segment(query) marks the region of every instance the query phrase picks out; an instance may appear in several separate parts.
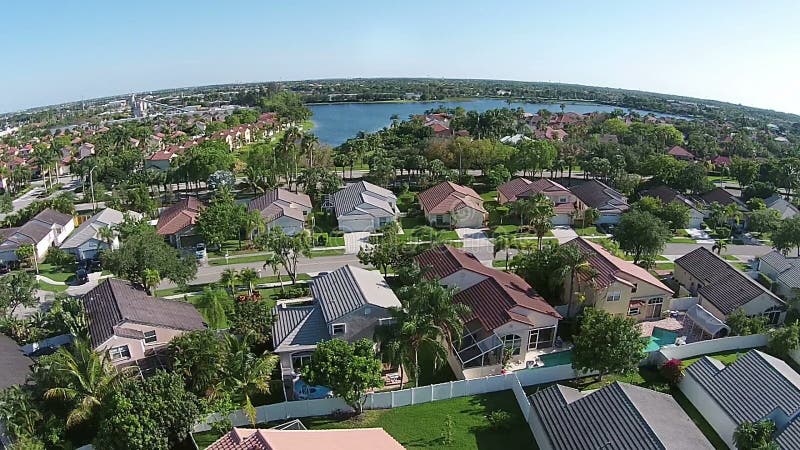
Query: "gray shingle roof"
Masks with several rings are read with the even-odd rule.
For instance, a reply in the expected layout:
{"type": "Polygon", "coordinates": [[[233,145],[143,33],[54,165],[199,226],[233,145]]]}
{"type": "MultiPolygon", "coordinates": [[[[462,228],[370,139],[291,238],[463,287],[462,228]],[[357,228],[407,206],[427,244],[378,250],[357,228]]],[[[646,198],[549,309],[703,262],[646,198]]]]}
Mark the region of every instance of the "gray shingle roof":
{"type": "Polygon", "coordinates": [[[276,219],[284,215],[303,221],[304,217],[302,212],[304,208],[311,209],[311,201],[309,196],[304,194],[296,193],[280,188],[266,192],[261,196],[251,200],[248,206],[248,211],[260,211],[263,218],[268,222],[276,219]]]}
{"type": "Polygon", "coordinates": [[[125,281],[109,278],[82,296],[89,323],[89,330],[92,346],[97,347],[115,334],[115,329],[124,322],[128,322],[187,331],[205,329],[206,325],[198,311],[189,303],[162,299],[149,296],[143,291],[135,288],[125,281]]]}
{"type": "Polygon", "coordinates": [[[783,272],[790,269],[796,265],[800,265],[800,260],[795,259],[795,263],[794,265],[792,261],[779,252],[774,250],[760,257],[759,256],[759,260],[767,264],[773,268],[779,273],[783,272]]]}
{"type": "Polygon", "coordinates": [[[275,321],[273,327],[273,342],[276,349],[282,346],[291,345],[303,346],[308,345],[315,345],[322,341],[330,339],[328,328],[318,304],[308,306],[295,306],[279,305],[274,308],[275,321]]]}
{"type": "Polygon", "coordinates": [[[337,192],[333,196],[335,212],[337,216],[342,216],[351,212],[364,203],[368,203],[389,213],[394,213],[391,207],[384,199],[388,198],[396,201],[396,197],[392,192],[388,190],[364,181],[360,182],[351,184],[337,192]]]}
{"type": "Polygon", "coordinates": [[[9,337],[0,334],[0,390],[16,385],[24,384],[29,373],[32,362],[28,357],[24,356],[19,346],[9,337]]]}
{"type": "Polygon", "coordinates": [[[778,304],[784,304],[785,302],[758,283],[706,248],[700,247],[674,261],[679,266],[685,270],[702,284],[698,291],[700,295],[714,305],[718,310],[727,315],[759,296],[766,293],[778,304]]]}
{"type": "Polygon", "coordinates": [[[78,247],[88,241],[98,236],[101,228],[107,227],[119,224],[124,221],[124,213],[110,208],[106,208],[85,221],[64,241],[60,247],[64,249],[78,247]]]}
{"type": "Polygon", "coordinates": [[[385,308],[401,306],[399,300],[380,273],[363,269],[358,267],[347,265],[327,274],[314,279],[311,285],[312,296],[320,306],[326,323],[329,323],[359,308],[364,305],[369,304],[385,308]]]}
{"type": "Polygon", "coordinates": [[[589,207],[597,209],[602,212],[623,212],[628,210],[629,206],[626,197],[617,191],[597,180],[593,179],[576,186],[570,187],[570,191],[589,207]]]}
{"type": "Polygon", "coordinates": [[[702,449],[713,448],[678,404],[671,396],[628,384],[616,382],[601,389],[587,394],[573,389],[557,385],[546,388],[530,396],[534,412],[544,425],[544,430],[553,447],[560,450],[611,449],[623,450],[702,449]]]}
{"type": "Polygon", "coordinates": [[[694,378],[697,382],[737,424],[746,421],[759,421],[779,407],[788,416],[800,411],[800,376],[790,367],[785,362],[756,350],[752,350],[732,364],[726,367],[716,363],[708,357],[704,357],[686,368],[686,375],[694,378]]]}
{"type": "Polygon", "coordinates": [[[66,214],[60,212],[50,208],[47,208],[35,216],[32,220],[36,220],[44,223],[50,225],[57,224],[63,226],[73,220],[73,216],[66,214]]]}

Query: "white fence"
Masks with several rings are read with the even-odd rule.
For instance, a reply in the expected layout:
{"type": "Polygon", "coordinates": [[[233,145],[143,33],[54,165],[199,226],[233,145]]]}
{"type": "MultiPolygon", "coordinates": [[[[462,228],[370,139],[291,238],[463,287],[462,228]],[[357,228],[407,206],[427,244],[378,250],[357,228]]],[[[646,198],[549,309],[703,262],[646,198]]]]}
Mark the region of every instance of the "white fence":
{"type": "MultiPolygon", "coordinates": [[[[406,389],[367,394],[363,409],[384,409],[425,403],[436,401],[514,389],[519,403],[524,396],[523,386],[542,384],[575,378],[578,374],[568,365],[556,366],[522,370],[510,373],[474,379],[467,379],[406,389]]],[[[338,410],[353,411],[341,398],[284,402],[256,407],[256,423],[265,423],[271,421],[297,418],[329,415],[338,410]]],[[[202,422],[195,425],[194,432],[208,431],[211,424],[224,419],[221,414],[212,414],[202,422]]],[[[241,411],[235,411],[228,416],[234,426],[241,426],[250,424],[249,418],[241,411]]],[[[527,420],[527,408],[520,403],[527,420]]]]}
{"type": "Polygon", "coordinates": [[[764,334],[757,334],[745,336],[735,336],[697,342],[680,346],[668,347],[663,347],[657,352],[653,353],[655,359],[651,362],[655,364],[660,364],[670,359],[682,359],[691,358],[703,355],[734,350],[745,350],[765,346],[768,342],[768,336],[764,334]]]}
{"type": "Polygon", "coordinates": [[[21,347],[22,352],[26,355],[28,355],[42,348],[46,348],[50,347],[57,348],[69,344],[73,341],[73,336],[70,334],[65,334],[41,340],[43,341],[27,344],[21,347]]]}

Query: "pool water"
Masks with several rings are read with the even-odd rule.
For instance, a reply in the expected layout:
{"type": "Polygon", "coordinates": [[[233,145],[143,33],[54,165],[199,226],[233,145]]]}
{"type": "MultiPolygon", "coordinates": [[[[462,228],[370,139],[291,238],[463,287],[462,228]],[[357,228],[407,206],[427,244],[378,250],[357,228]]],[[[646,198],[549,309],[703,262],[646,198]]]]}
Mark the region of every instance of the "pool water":
{"type": "Polygon", "coordinates": [[[293,387],[296,398],[304,400],[309,399],[317,399],[328,398],[332,396],[332,390],[323,386],[310,386],[302,379],[297,379],[294,383],[294,387],[293,387]]]}
{"type": "MultiPolygon", "coordinates": [[[[644,352],[653,352],[664,346],[674,344],[678,334],[672,331],[660,328],[654,328],[647,346],[644,352]]],[[[542,355],[539,357],[545,367],[564,365],[571,364],[572,360],[572,350],[566,350],[542,355]]]]}
{"type": "Polygon", "coordinates": [[[564,365],[571,364],[572,360],[572,350],[566,350],[542,355],[539,357],[545,367],[564,365]]]}

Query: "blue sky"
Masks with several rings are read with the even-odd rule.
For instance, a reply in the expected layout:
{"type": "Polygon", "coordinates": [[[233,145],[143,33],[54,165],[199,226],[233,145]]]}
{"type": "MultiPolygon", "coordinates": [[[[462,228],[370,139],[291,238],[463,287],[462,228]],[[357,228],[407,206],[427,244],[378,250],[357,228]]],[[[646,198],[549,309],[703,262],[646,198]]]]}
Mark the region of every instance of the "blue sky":
{"type": "Polygon", "coordinates": [[[145,90],[233,82],[342,77],[391,77],[396,76],[506,79],[562,82],[635,89],[716,99],[800,114],[800,2],[796,0],[744,1],[707,0],[647,2],[639,1],[446,1],[226,1],[34,1],[16,1],[2,5],[0,92],[0,111],[145,90]]]}

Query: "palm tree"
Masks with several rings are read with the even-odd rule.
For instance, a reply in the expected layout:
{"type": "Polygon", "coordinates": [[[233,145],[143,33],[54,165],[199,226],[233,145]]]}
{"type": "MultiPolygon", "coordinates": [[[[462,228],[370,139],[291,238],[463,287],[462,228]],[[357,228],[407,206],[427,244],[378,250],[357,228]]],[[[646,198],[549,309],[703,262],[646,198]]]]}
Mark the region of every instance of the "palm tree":
{"type": "Polygon", "coordinates": [[[306,133],[302,135],[301,146],[302,150],[303,148],[303,153],[307,155],[309,163],[307,167],[313,168],[313,156],[314,148],[319,144],[319,140],[317,136],[312,133],[306,133]]]}
{"type": "Polygon", "coordinates": [[[712,252],[715,251],[719,255],[720,255],[722,251],[727,249],[727,244],[725,239],[717,239],[712,247],[712,252]]]}
{"type": "MultiPolygon", "coordinates": [[[[439,331],[428,317],[412,314],[402,309],[393,309],[392,314],[394,320],[391,325],[386,325],[387,329],[383,329],[378,335],[386,340],[381,341],[381,346],[389,352],[389,357],[401,362],[405,361],[410,364],[415,387],[419,385],[419,350],[424,346],[433,351],[435,358],[443,359],[446,354],[446,350],[440,339],[438,339],[439,331]]],[[[401,381],[403,377],[403,368],[401,364],[401,381]]]]}
{"type": "Polygon", "coordinates": [[[584,210],[582,216],[582,227],[584,228],[593,224],[597,221],[600,216],[600,214],[598,210],[594,208],[589,208],[584,210]]]}
{"type": "Polygon", "coordinates": [[[147,291],[150,295],[155,295],[155,289],[160,283],[162,278],[158,270],[156,269],[145,268],[143,272],[143,278],[144,286],[147,291]]]}
{"type": "Polygon", "coordinates": [[[220,282],[224,284],[229,290],[232,295],[234,295],[236,290],[236,286],[239,280],[239,272],[234,269],[225,269],[221,275],[220,282]]]}
{"type": "Polygon", "coordinates": [[[115,393],[125,381],[135,375],[138,370],[134,367],[115,368],[110,362],[106,353],[96,353],[87,342],[78,338],[73,344],[71,352],[64,347],[59,348],[54,355],[50,368],[57,376],[53,378],[60,381],[63,385],[50,388],[44,394],[45,399],[59,399],[69,402],[70,411],[67,417],[66,426],[70,428],[81,423],[89,422],[93,419],[107,397],[115,393]]]}
{"type": "Polygon", "coordinates": [[[252,403],[252,395],[269,393],[272,374],[278,362],[278,356],[266,354],[259,356],[250,351],[251,332],[247,332],[241,340],[231,334],[226,337],[226,343],[228,359],[223,367],[223,371],[218,392],[225,392],[229,394],[232,400],[239,404],[248,416],[252,424],[255,425],[256,419],[256,410],[252,403]]]}
{"type": "Polygon", "coordinates": [[[104,242],[107,244],[110,251],[113,251],[113,245],[116,238],[116,233],[111,227],[107,226],[99,229],[98,234],[102,242],[104,242]]]}
{"type": "Polygon", "coordinates": [[[509,270],[509,250],[515,246],[514,243],[515,240],[511,237],[507,235],[500,235],[494,238],[494,258],[501,251],[505,251],[505,270],[509,270]]]}
{"type": "Polygon", "coordinates": [[[270,254],[266,259],[263,268],[269,266],[273,273],[273,275],[277,277],[278,282],[280,285],[281,293],[285,293],[285,288],[282,283],[281,274],[281,270],[282,262],[279,256],[275,254],[270,254]]]}
{"type": "Polygon", "coordinates": [[[730,203],[724,207],[724,211],[726,219],[730,222],[731,230],[731,235],[733,235],[734,229],[734,225],[739,225],[743,215],[739,209],[736,203],[730,203]]]}
{"type": "Polygon", "coordinates": [[[561,263],[561,275],[569,278],[568,301],[568,311],[567,316],[571,317],[575,314],[574,307],[574,286],[578,277],[586,278],[591,282],[596,276],[596,272],[591,266],[588,261],[588,255],[575,245],[565,245],[559,248],[561,263]]]}
{"type": "Polygon", "coordinates": [[[263,217],[261,215],[260,211],[247,211],[243,214],[242,221],[242,229],[248,242],[248,246],[252,249],[254,234],[263,232],[266,228],[263,217]]]}
{"type": "Polygon", "coordinates": [[[533,206],[531,202],[527,199],[519,199],[513,203],[512,202],[511,208],[514,213],[519,216],[520,222],[520,226],[522,226],[526,223],[524,219],[527,214],[531,212],[533,206]]]}
{"type": "Polygon", "coordinates": [[[248,294],[252,294],[253,292],[255,282],[259,280],[259,276],[255,269],[249,268],[243,268],[239,273],[239,279],[242,283],[246,285],[248,290],[248,294]]]}
{"type": "Polygon", "coordinates": [[[543,237],[552,227],[552,218],[554,215],[554,204],[549,198],[541,194],[537,194],[531,201],[532,205],[531,209],[529,222],[537,236],[537,241],[538,247],[541,251],[543,237]]]}

